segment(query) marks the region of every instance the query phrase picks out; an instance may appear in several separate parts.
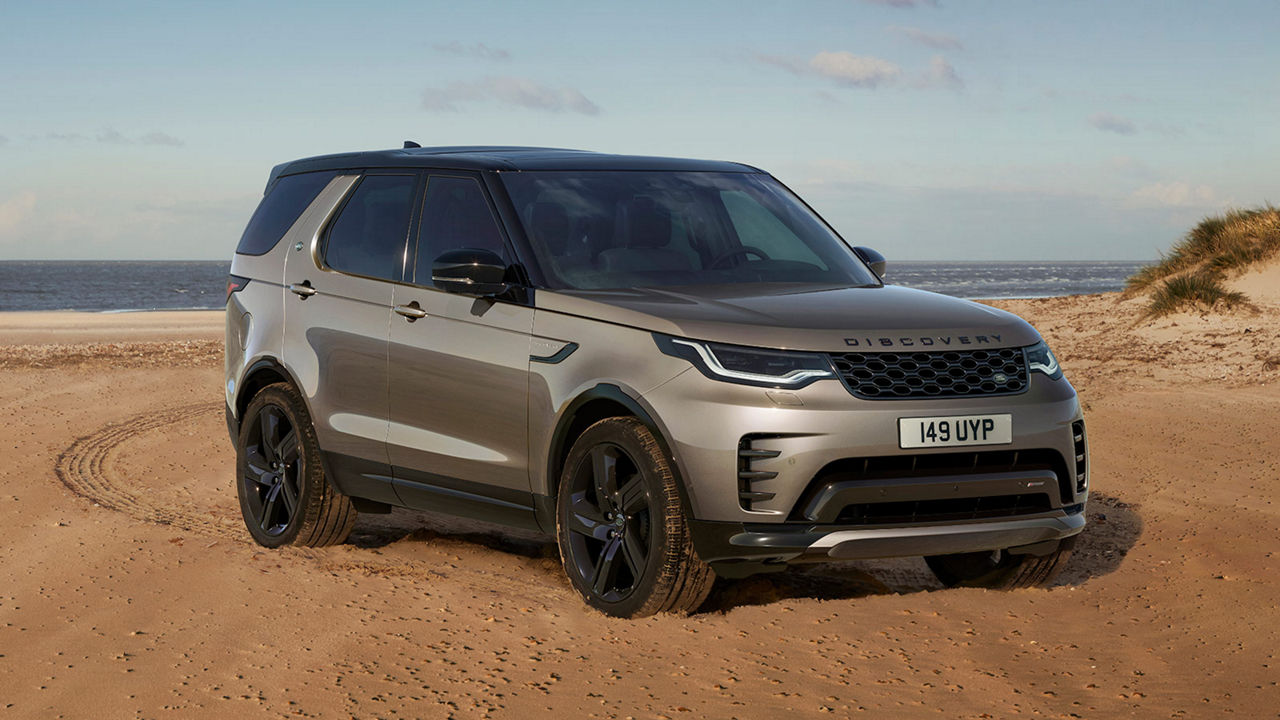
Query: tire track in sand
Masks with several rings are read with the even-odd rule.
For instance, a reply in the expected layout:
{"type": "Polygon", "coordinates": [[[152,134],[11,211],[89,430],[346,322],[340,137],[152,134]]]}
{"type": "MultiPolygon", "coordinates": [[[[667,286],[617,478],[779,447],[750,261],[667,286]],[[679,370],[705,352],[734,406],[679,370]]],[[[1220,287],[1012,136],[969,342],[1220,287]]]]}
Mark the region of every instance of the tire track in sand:
{"type": "Polygon", "coordinates": [[[100,506],[121,512],[142,521],[171,526],[187,531],[227,539],[242,541],[230,528],[181,504],[165,504],[161,502],[172,498],[134,492],[128,480],[110,469],[109,465],[121,446],[129,440],[151,431],[186,422],[217,411],[219,402],[205,402],[144,413],[121,422],[107,425],[92,434],[80,437],[57,457],[56,473],[60,481],[72,492],[100,506]]]}
{"type": "MultiPolygon", "coordinates": [[[[437,582],[450,576],[459,580],[459,588],[478,583],[485,590],[545,605],[562,602],[568,593],[558,580],[558,570],[526,541],[509,542],[458,531],[437,534],[425,529],[415,531],[393,526],[380,515],[362,517],[357,529],[372,537],[380,537],[412,548],[412,555],[386,556],[349,545],[320,549],[290,546],[288,554],[315,562],[325,571],[345,577],[378,576],[415,582],[437,582]]],[[[151,432],[189,423],[218,410],[220,402],[205,402],[143,413],[75,439],[57,458],[56,473],[62,484],[75,494],[101,507],[121,512],[140,521],[173,527],[174,529],[252,546],[241,524],[221,523],[196,507],[176,501],[173,495],[134,491],[137,484],[112,467],[127,442],[151,432]]],[[[385,550],[390,546],[378,543],[385,550]]]]}

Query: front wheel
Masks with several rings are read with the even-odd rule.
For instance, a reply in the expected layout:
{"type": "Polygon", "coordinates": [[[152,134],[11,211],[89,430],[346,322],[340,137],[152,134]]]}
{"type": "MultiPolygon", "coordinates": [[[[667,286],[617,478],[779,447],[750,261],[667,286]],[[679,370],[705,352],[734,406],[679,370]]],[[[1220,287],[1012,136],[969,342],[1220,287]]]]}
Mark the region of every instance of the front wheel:
{"type": "Polygon", "coordinates": [[[557,537],[561,559],[568,578],[587,603],[609,615],[628,618],[648,616],[660,612],[691,612],[701,605],[711,590],[714,571],[695,554],[673,472],[652,433],[637,419],[624,417],[603,419],[586,429],[574,444],[568,456],[557,493],[557,537]]]}
{"type": "Polygon", "coordinates": [[[1017,554],[1002,550],[925,557],[926,563],[941,582],[948,587],[976,587],[994,589],[1007,589],[1046,586],[1059,574],[1070,556],[1079,535],[1074,535],[1060,540],[1057,548],[1046,555],[1017,554]]]}
{"type": "Polygon", "coordinates": [[[351,532],[357,513],[349,499],[332,488],[325,476],[320,458],[320,450],[306,406],[297,390],[284,382],[264,387],[249,403],[242,417],[237,445],[237,489],[244,522],[255,541],[269,548],[287,545],[322,546],[342,543],[351,532]]]}

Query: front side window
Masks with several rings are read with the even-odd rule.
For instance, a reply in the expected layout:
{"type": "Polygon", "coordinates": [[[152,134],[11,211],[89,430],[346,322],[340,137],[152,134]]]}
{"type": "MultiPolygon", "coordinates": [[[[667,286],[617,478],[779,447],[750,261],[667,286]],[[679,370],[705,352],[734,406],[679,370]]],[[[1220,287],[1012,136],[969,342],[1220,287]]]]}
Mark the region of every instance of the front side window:
{"type": "Polygon", "coordinates": [[[430,284],[432,262],[444,252],[463,248],[489,250],[510,263],[510,258],[505,248],[501,231],[480,185],[475,179],[432,175],[428,180],[423,206],[415,264],[415,281],[422,284],[430,284]]]}
{"type": "Polygon", "coordinates": [[[324,261],[330,268],[352,274],[399,281],[403,265],[416,180],[414,175],[369,175],[360,181],[327,234],[324,251],[324,261]]]}
{"type": "Polygon", "coordinates": [[[552,287],[589,289],[775,282],[845,286],[880,285],[879,280],[813,212],[770,176],[756,173],[573,171],[526,171],[499,173],[552,287]]]}

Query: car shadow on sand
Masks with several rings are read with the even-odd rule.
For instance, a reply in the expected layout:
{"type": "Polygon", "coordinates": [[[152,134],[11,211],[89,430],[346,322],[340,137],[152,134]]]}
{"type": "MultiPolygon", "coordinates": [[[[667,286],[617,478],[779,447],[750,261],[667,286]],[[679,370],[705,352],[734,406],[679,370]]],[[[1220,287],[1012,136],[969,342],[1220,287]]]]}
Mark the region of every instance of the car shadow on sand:
{"type": "MultiPolygon", "coordinates": [[[[870,596],[944,590],[921,558],[893,558],[880,560],[842,561],[794,565],[781,572],[758,575],[741,579],[719,579],[699,613],[726,612],[737,607],[768,604],[788,599],[842,600],[870,596]]],[[[555,540],[544,534],[440,514],[398,509],[387,515],[361,515],[348,543],[360,548],[375,549],[406,540],[414,542],[456,542],[515,557],[559,560],[555,540]]],[[[1133,506],[1113,496],[1095,492],[1090,497],[1087,526],[1063,571],[1052,586],[1078,586],[1116,570],[1141,535],[1143,522],[1133,506]]]]}
{"type": "MultiPolygon", "coordinates": [[[[724,612],[736,607],[767,604],[786,599],[803,598],[822,600],[854,599],[874,595],[897,594],[945,590],[920,557],[794,565],[782,572],[755,576],[736,580],[718,579],[715,589],[699,612],[724,612]]],[[[1051,587],[1083,585],[1092,579],[1115,571],[1141,535],[1143,524],[1140,516],[1132,505],[1107,494],[1094,492],[1090,496],[1087,525],[1063,571],[1052,583],[1051,587]]]]}

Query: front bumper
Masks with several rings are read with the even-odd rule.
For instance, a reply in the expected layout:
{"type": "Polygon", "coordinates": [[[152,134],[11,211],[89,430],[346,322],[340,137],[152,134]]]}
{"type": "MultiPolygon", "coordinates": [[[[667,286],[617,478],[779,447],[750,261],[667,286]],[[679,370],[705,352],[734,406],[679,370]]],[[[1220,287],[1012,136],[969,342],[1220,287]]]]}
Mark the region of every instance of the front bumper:
{"type": "Polygon", "coordinates": [[[1052,552],[1061,540],[1081,532],[1086,524],[1083,504],[1050,514],[993,521],[882,527],[795,524],[757,525],[696,521],[690,523],[695,547],[701,559],[712,564],[720,576],[740,577],[756,573],[783,570],[789,563],[935,555],[1003,549],[1013,552],[1039,555],[1052,552]]]}
{"type": "MultiPolygon", "coordinates": [[[[815,484],[857,476],[853,468],[864,459],[908,462],[908,470],[862,476],[889,500],[906,499],[913,468],[937,462],[943,469],[926,476],[930,484],[950,487],[948,480],[965,489],[983,473],[1051,469],[1047,477],[1062,488],[1041,511],[1057,510],[1086,502],[1087,488],[1076,471],[1073,423],[1083,419],[1075,391],[1065,379],[1053,380],[1035,373],[1028,391],[1015,395],[965,398],[904,400],[862,400],[851,395],[840,382],[823,380],[795,391],[778,391],[714,381],[691,369],[643,395],[670,444],[682,477],[693,518],[704,521],[760,524],[798,521],[832,522],[834,518],[805,513],[806,505],[814,500],[815,484]],[[1013,425],[1012,443],[999,445],[905,450],[899,447],[899,418],[1010,413],[1013,425]],[[1018,454],[1016,461],[966,469],[952,463],[964,454],[1018,454]],[[1028,466],[1024,458],[1039,457],[1028,466]],[[942,472],[960,477],[937,477],[942,472]],[[889,476],[895,483],[880,482],[889,476]]],[[[1014,482],[1019,478],[1007,472],[1002,479],[1014,482]]]]}

